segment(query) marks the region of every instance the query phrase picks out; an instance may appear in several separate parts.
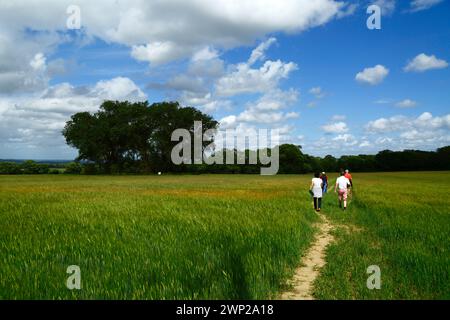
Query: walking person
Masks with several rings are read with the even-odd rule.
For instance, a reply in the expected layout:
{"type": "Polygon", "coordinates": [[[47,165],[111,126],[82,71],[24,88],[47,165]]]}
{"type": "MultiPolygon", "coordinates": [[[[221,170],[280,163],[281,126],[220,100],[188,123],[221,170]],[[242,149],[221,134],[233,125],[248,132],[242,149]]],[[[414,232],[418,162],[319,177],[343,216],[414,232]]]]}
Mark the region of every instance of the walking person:
{"type": "Polygon", "coordinates": [[[328,182],[328,178],[325,172],[322,172],[322,173],[320,177],[322,180],[322,190],[323,194],[327,193],[328,182]]]}
{"type": "Polygon", "coordinates": [[[348,169],[346,169],[345,172],[344,176],[349,180],[350,184],[350,186],[348,190],[348,194],[350,198],[351,199],[352,199],[353,183],[352,179],[352,175],[350,173],[348,169]]]}
{"type": "Polygon", "coordinates": [[[310,192],[312,192],[314,203],[314,208],[316,212],[320,212],[321,211],[322,197],[322,188],[323,182],[321,178],[319,173],[315,173],[310,186],[310,192]]]}
{"type": "Polygon", "coordinates": [[[350,187],[350,183],[349,179],[345,177],[345,172],[341,172],[339,177],[337,178],[335,186],[334,191],[338,193],[339,203],[340,208],[342,208],[342,201],[344,206],[344,210],[346,210],[347,206],[347,202],[348,188],[350,187]]]}

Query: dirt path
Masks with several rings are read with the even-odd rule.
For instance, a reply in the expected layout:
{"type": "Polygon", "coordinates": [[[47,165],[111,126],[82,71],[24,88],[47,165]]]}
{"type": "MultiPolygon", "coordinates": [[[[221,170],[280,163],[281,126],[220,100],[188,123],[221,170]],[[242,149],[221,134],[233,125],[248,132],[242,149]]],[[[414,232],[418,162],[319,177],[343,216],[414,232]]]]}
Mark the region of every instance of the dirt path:
{"type": "Polygon", "coordinates": [[[325,264],[325,252],[327,245],[331,243],[334,239],[330,232],[334,229],[329,220],[323,215],[321,215],[321,222],[318,226],[319,230],[314,239],[313,244],[302,258],[302,263],[300,267],[298,267],[292,279],[289,280],[288,285],[293,288],[281,294],[280,299],[283,300],[313,300],[312,292],[314,280],[318,277],[320,270],[325,264]]]}

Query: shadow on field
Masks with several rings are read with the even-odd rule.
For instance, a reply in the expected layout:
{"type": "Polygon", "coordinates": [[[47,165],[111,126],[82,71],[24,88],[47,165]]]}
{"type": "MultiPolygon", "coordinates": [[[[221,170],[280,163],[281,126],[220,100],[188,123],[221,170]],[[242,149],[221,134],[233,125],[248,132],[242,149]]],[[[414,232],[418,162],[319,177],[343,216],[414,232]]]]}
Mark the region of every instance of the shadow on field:
{"type": "Polygon", "coordinates": [[[227,261],[230,268],[230,272],[232,284],[232,291],[230,294],[231,299],[251,299],[251,295],[246,278],[245,266],[242,260],[242,256],[239,255],[234,252],[229,255],[229,261],[227,261]]]}

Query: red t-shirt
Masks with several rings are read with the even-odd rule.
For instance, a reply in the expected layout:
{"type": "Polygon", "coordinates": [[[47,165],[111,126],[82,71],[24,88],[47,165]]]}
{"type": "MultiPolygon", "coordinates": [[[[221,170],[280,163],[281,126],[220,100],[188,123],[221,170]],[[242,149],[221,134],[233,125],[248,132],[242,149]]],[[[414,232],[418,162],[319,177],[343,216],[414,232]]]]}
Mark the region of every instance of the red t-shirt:
{"type": "Polygon", "coordinates": [[[352,180],[352,177],[350,173],[345,173],[345,175],[344,175],[347,179],[352,180]]]}

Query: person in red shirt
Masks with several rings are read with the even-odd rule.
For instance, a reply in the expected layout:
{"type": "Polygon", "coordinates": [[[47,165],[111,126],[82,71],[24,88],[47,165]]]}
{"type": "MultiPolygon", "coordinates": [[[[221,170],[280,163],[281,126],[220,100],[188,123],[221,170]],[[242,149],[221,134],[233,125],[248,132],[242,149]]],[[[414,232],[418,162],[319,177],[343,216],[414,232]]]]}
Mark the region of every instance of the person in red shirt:
{"type": "Polygon", "coordinates": [[[348,169],[346,169],[345,172],[344,176],[350,181],[350,187],[348,191],[349,196],[352,197],[353,182],[352,181],[352,175],[350,174],[348,169]]]}

